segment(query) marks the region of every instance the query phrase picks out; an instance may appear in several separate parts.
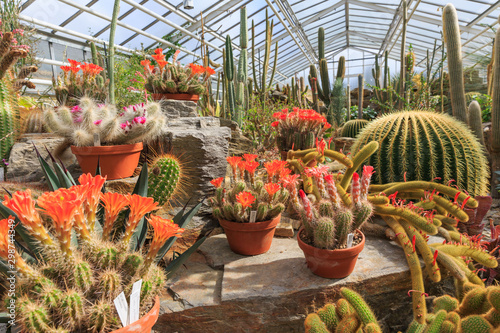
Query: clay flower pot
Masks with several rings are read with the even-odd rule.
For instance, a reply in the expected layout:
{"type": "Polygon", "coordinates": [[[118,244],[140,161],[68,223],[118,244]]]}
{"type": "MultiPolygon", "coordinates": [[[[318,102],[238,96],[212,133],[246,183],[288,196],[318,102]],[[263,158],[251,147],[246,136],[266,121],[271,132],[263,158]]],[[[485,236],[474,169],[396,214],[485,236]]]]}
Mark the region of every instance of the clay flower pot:
{"type": "Polygon", "coordinates": [[[220,224],[224,229],[229,245],[232,251],[238,254],[247,255],[256,255],[264,253],[270,249],[276,227],[279,223],[281,218],[281,213],[273,219],[268,221],[249,223],[244,223],[228,221],[223,219],[219,219],[220,224]]]}
{"type": "Polygon", "coordinates": [[[478,201],[478,207],[474,208],[463,208],[469,217],[469,221],[466,223],[459,223],[459,227],[460,231],[466,232],[470,236],[481,235],[487,223],[481,223],[491,207],[492,203],[492,196],[476,196],[474,199],[478,201]]]}
{"type": "Polygon", "coordinates": [[[199,95],[189,94],[181,94],[183,93],[175,94],[169,94],[171,93],[164,94],[152,93],[151,95],[154,101],[169,100],[180,100],[198,102],[199,98],[199,95]]]}
{"type": "Polygon", "coordinates": [[[102,146],[85,146],[83,147],[71,146],[71,150],[76,157],[79,163],[83,173],[91,173],[94,177],[98,161],[99,160],[102,176],[107,176],[108,180],[125,178],[132,176],[139,161],[140,153],[143,148],[143,144],[141,141],[140,143],[124,145],[102,146]]]}
{"type": "Polygon", "coordinates": [[[308,267],[316,275],[326,278],[344,278],[351,274],[354,269],[359,253],[363,250],[365,242],[365,236],[361,231],[357,230],[355,231],[362,236],[362,241],[358,244],[350,248],[344,249],[329,250],[325,249],[320,249],[305,243],[301,240],[301,234],[305,231],[302,228],[297,235],[298,244],[304,253],[308,267]]]}
{"type": "Polygon", "coordinates": [[[157,295],[155,299],[155,303],[152,309],[145,315],[135,322],[120,329],[110,332],[113,333],[150,333],[157,320],[159,316],[160,305],[160,301],[157,295]]]}

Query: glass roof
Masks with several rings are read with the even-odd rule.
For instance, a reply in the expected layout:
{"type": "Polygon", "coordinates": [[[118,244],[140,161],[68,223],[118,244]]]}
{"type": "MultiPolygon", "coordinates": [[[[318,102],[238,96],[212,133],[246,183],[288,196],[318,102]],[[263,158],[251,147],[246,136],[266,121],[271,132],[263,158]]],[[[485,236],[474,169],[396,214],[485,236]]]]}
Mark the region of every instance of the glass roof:
{"type": "MultiPolygon", "coordinates": [[[[325,51],[327,60],[335,66],[339,56],[344,55],[347,60],[347,75],[353,78],[361,73],[365,73],[365,78],[369,83],[375,55],[382,55],[385,51],[389,52],[391,70],[398,71],[401,45],[401,20],[402,4],[400,0],[319,0],[314,2],[303,0],[193,0],[195,9],[185,10],[182,2],[159,0],[122,0],[115,38],[118,52],[128,53],[161,45],[166,48],[173,45],[169,42],[178,42],[182,51],[179,60],[183,63],[197,61],[201,55],[202,17],[203,23],[204,40],[209,49],[211,60],[221,65],[226,34],[231,36],[235,59],[239,54],[240,15],[239,8],[246,6],[248,19],[249,57],[251,53],[251,26],[254,21],[256,58],[264,59],[265,25],[266,12],[274,24],[272,54],[274,58],[274,43],[278,41],[278,60],[275,81],[283,83],[295,76],[307,76],[310,64],[318,64],[318,27],[325,28],[325,51]]],[[[66,59],[72,57],[78,60],[88,59],[90,53],[89,40],[108,47],[109,29],[114,0],[21,0],[21,20],[36,29],[40,36],[39,59],[42,67],[37,79],[49,79],[66,59]]],[[[453,5],[457,8],[462,40],[465,66],[470,66],[490,57],[493,37],[500,12],[500,0],[453,0],[453,5]]],[[[442,41],[442,9],[449,0],[408,0],[408,23],[405,50],[411,45],[416,57],[417,66],[425,67],[427,53],[432,54],[435,43],[438,51],[436,57],[440,58],[442,41]]]]}

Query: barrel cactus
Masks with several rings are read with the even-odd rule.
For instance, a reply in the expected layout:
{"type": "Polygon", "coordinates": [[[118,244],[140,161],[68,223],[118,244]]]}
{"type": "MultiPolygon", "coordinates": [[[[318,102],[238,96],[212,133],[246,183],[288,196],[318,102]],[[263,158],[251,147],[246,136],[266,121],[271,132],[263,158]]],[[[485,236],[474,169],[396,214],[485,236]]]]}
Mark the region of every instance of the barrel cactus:
{"type": "Polygon", "coordinates": [[[150,165],[151,172],[148,178],[148,195],[151,197],[162,206],[168,202],[175,192],[178,186],[182,173],[180,162],[174,155],[159,155],[150,165]]]}
{"type": "Polygon", "coordinates": [[[475,136],[466,125],[447,115],[428,111],[402,111],[383,116],[367,125],[357,139],[351,150],[354,154],[369,142],[374,140],[379,142],[381,148],[364,163],[374,166],[376,172],[373,181],[379,184],[414,180],[423,180],[430,181],[437,178],[444,183],[454,180],[459,188],[467,191],[471,196],[484,195],[488,192],[488,165],[483,148],[475,136]]]}
{"type": "Polygon", "coordinates": [[[355,138],[360,132],[368,123],[368,120],[362,119],[354,119],[345,123],[342,128],[341,135],[342,137],[346,137],[355,138]]]}

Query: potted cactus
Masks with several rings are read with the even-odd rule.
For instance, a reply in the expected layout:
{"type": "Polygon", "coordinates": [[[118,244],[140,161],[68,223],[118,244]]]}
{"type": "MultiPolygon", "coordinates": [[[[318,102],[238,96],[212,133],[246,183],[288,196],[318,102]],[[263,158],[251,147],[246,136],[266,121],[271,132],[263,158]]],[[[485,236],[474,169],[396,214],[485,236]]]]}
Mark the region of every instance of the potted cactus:
{"type": "Polygon", "coordinates": [[[166,117],[162,114],[159,104],[154,102],[137,104],[125,107],[119,112],[113,105],[105,104],[97,104],[88,97],[83,97],[79,104],[71,108],[64,106],[55,108],[49,107],[44,110],[44,118],[46,126],[53,132],[66,138],[66,143],[71,145],[71,150],[75,154],[83,172],[94,174],[99,160],[101,173],[109,179],[118,179],[132,176],[138,164],[140,153],[143,148],[143,142],[149,142],[155,139],[162,133],[162,129],[166,122],[166,117]]]}
{"type": "Polygon", "coordinates": [[[277,160],[263,163],[267,173],[266,177],[258,168],[260,164],[255,160],[258,155],[245,154],[243,158],[236,156],[228,157],[227,161],[232,166],[232,180],[227,185],[222,177],[211,181],[216,188],[214,197],[210,198],[209,202],[213,210],[213,215],[218,219],[226,234],[231,250],[236,253],[246,255],[255,255],[267,252],[270,248],[276,227],[280,221],[281,216],[289,197],[289,192],[279,184],[281,178],[289,176],[290,170],[285,168],[286,162],[277,160]]]}
{"type": "Polygon", "coordinates": [[[42,194],[37,200],[33,199],[30,190],[15,192],[12,197],[6,196],[0,207],[0,215],[9,217],[0,221],[0,271],[16,284],[15,290],[7,294],[4,305],[15,307],[15,316],[11,320],[25,332],[149,332],[159,316],[159,294],[163,287],[168,270],[156,265],[164,257],[167,240],[178,237],[184,230],[170,220],[151,215],[147,220],[154,230],[153,239],[141,250],[143,244],[137,230],[141,233],[144,215],[159,208],[153,199],[134,194],[101,193],[105,178],[84,173],[79,179],[80,184],[42,194]],[[138,313],[121,316],[115,308],[114,301],[123,292],[127,298],[138,300],[138,313]],[[19,234],[24,242],[23,252],[17,252],[13,237],[8,236],[15,233],[19,234]],[[118,222],[119,212],[126,208],[128,212],[126,222],[118,222]],[[102,201],[103,221],[99,219],[100,200],[102,201]]]}
{"type": "Polygon", "coordinates": [[[53,78],[53,87],[56,99],[60,105],[71,107],[78,105],[80,99],[85,96],[89,97],[100,103],[105,103],[108,93],[109,80],[105,79],[102,74],[103,68],[98,65],[91,63],[81,63],[75,60],[67,59],[71,66],[61,66],[62,74],[56,78],[53,78]],[[83,73],[80,75],[80,71],[83,73]]]}
{"type": "Polygon", "coordinates": [[[322,116],[314,110],[308,110],[295,108],[290,112],[287,108],[279,112],[274,113],[273,118],[277,119],[271,125],[277,129],[277,143],[278,147],[281,152],[282,160],[286,160],[288,150],[304,150],[314,148],[317,140],[321,140],[325,131],[331,127],[326,118],[322,116]]]}
{"type": "Polygon", "coordinates": [[[302,227],[297,237],[299,246],[304,252],[308,266],[314,274],[328,278],[343,278],[352,273],[357,260],[358,254],[364,249],[365,237],[359,229],[368,218],[372,215],[373,207],[367,199],[368,189],[373,169],[366,165],[363,169],[363,174],[361,180],[357,173],[353,173],[351,188],[351,205],[347,205],[340,196],[348,195],[337,187],[333,175],[327,173],[328,167],[317,167],[307,169],[307,173],[313,178],[314,182],[320,193],[320,199],[312,203],[301,189],[298,194],[293,183],[288,187],[292,189],[291,194],[295,209],[299,212],[302,222],[302,227]]]}
{"type": "Polygon", "coordinates": [[[182,66],[177,61],[177,57],[181,50],[176,51],[173,57],[172,63],[165,61],[165,56],[162,48],[157,48],[152,56],[157,65],[151,64],[150,60],[142,60],[140,65],[144,66],[144,72],[139,74],[146,90],[151,94],[153,99],[158,101],[164,99],[185,100],[197,102],[200,95],[204,93],[205,89],[204,85],[210,76],[216,73],[212,68],[190,63],[186,66],[182,66]]]}

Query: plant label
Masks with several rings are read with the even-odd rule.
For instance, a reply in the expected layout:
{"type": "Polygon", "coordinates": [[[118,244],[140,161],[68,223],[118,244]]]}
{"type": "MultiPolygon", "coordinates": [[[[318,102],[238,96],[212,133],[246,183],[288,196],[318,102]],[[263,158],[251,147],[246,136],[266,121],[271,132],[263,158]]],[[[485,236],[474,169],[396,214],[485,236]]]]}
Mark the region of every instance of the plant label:
{"type": "Polygon", "coordinates": [[[257,211],[251,211],[250,214],[250,221],[248,222],[252,223],[255,223],[256,221],[256,219],[257,211]]]}
{"type": "Polygon", "coordinates": [[[129,309],[127,301],[124,293],[122,291],[118,296],[118,297],[114,299],[114,303],[116,308],[122,324],[124,327],[127,326],[129,309]]]}
{"type": "Polygon", "coordinates": [[[354,234],[353,233],[349,233],[347,237],[347,248],[353,247],[352,246],[354,237],[354,234]]]}
{"type": "Polygon", "coordinates": [[[128,325],[129,324],[131,324],[138,320],[139,320],[140,308],[140,296],[142,284],[142,280],[143,279],[139,280],[133,284],[132,291],[130,295],[129,319],[128,325]]]}

